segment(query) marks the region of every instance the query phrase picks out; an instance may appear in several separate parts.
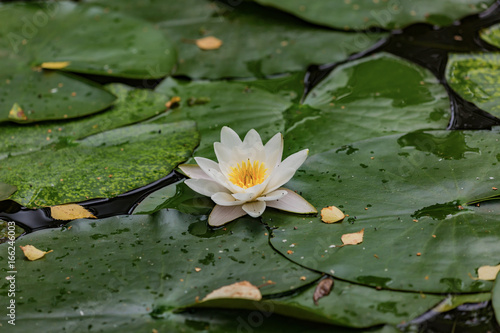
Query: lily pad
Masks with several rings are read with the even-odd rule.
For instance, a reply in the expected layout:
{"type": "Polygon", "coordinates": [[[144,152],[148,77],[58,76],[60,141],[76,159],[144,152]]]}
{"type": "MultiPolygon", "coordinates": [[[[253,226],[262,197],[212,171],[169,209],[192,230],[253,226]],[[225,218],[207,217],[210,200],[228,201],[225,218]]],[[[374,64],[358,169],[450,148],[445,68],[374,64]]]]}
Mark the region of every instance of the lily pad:
{"type": "Polygon", "coordinates": [[[453,54],[449,56],[446,72],[447,79],[451,87],[456,91],[465,99],[474,103],[481,108],[497,117],[500,117],[500,83],[499,79],[500,71],[500,53],[484,53],[480,54],[453,54]]]}
{"type": "Polygon", "coordinates": [[[261,4],[278,8],[288,12],[310,22],[341,29],[363,30],[372,27],[380,27],[388,29],[398,29],[413,23],[422,22],[442,26],[451,24],[456,20],[468,15],[474,14],[484,10],[495,2],[491,0],[475,0],[467,1],[445,0],[438,1],[426,0],[421,0],[417,3],[411,0],[388,1],[380,0],[346,0],[342,1],[318,0],[312,2],[305,0],[253,0],[261,4]]]}
{"type": "MultiPolygon", "coordinates": [[[[90,319],[95,329],[105,327],[107,322],[129,322],[128,316],[142,322],[140,317],[149,314],[154,318],[167,317],[171,308],[191,304],[197,296],[201,298],[211,291],[224,285],[246,280],[258,286],[271,280],[275,283],[261,287],[261,292],[266,295],[292,291],[316,280],[320,275],[292,263],[270,248],[268,241],[268,232],[265,226],[250,218],[244,219],[216,231],[210,230],[200,217],[164,210],[154,215],[128,216],[114,217],[101,220],[78,220],[70,223],[71,228],[45,230],[30,234],[17,240],[16,245],[36,244],[37,248],[54,250],[51,255],[34,262],[23,260],[19,250],[16,254],[16,297],[17,323],[27,325],[41,325],[45,322],[50,323],[56,318],[86,330],[90,319]]],[[[8,283],[3,283],[0,287],[1,294],[7,293],[8,283]]],[[[7,244],[1,244],[0,248],[5,254],[7,244]]]]}
{"type": "Polygon", "coordinates": [[[17,187],[15,186],[14,186],[0,182],[0,200],[4,200],[6,199],[15,192],[17,191],[17,187]]]}
{"type": "Polygon", "coordinates": [[[263,221],[279,227],[273,231],[272,245],[291,260],[311,269],[322,271],[352,282],[388,289],[441,293],[456,292],[482,292],[491,290],[492,282],[474,279],[478,268],[484,265],[497,265],[497,260],[490,254],[500,252],[500,227],[498,213],[483,210],[479,207],[464,205],[468,201],[496,194],[495,189],[499,187],[498,161],[500,133],[487,131],[467,132],[417,132],[368,140],[315,155],[309,158],[286,187],[298,191],[318,209],[335,204],[349,216],[340,224],[323,224],[318,217],[303,217],[266,210],[263,221]],[[364,230],[364,238],[361,244],[341,246],[341,235],[364,230]],[[293,255],[286,255],[290,243],[296,243],[293,255]]]}
{"type": "Polygon", "coordinates": [[[389,324],[396,325],[407,322],[421,314],[442,300],[444,296],[388,291],[379,291],[374,288],[370,288],[336,280],[331,294],[319,300],[316,306],[313,301],[313,296],[316,285],[314,285],[297,294],[258,302],[245,300],[231,300],[227,299],[213,300],[191,305],[195,308],[202,307],[229,308],[244,308],[252,310],[262,310],[301,319],[357,328],[374,326],[380,324],[389,324]]]}
{"type": "Polygon", "coordinates": [[[500,48],[500,24],[497,24],[482,30],[480,33],[481,38],[491,44],[495,46],[500,48]]]}
{"type": "Polygon", "coordinates": [[[178,95],[181,99],[180,106],[165,116],[169,119],[191,119],[197,121],[197,127],[201,135],[201,141],[195,155],[210,158],[216,158],[213,149],[213,143],[220,140],[220,131],[223,126],[229,126],[241,135],[253,128],[259,132],[265,141],[269,139],[276,133],[284,130],[283,112],[292,104],[288,100],[258,88],[251,88],[242,83],[223,82],[194,82],[186,84],[168,78],[159,85],[155,91],[170,97],[178,95]]]}
{"type": "Polygon", "coordinates": [[[429,71],[392,55],[383,53],[339,66],[310,92],[304,101],[306,108],[291,108],[287,113],[292,122],[287,128],[284,144],[293,151],[309,147],[311,155],[317,153],[364,139],[398,133],[403,133],[420,129],[446,129],[449,117],[449,101],[445,89],[429,71]]]}
{"type": "Polygon", "coordinates": [[[65,122],[45,122],[31,126],[10,124],[0,125],[0,160],[11,154],[32,152],[49,145],[68,143],[98,133],[145,120],[159,114],[165,110],[165,103],[168,99],[162,95],[146,89],[137,89],[121,84],[111,84],[106,86],[106,89],[118,97],[111,109],[106,111],[83,118],[69,120],[65,122]]]}
{"type": "Polygon", "coordinates": [[[154,1],[99,0],[90,2],[147,19],[155,23],[164,34],[175,42],[179,51],[179,66],[175,74],[196,78],[256,77],[260,78],[273,74],[304,70],[311,64],[329,63],[344,60],[348,56],[368,48],[387,35],[381,33],[357,34],[334,31],[313,26],[291,16],[272,9],[265,9],[255,4],[241,1],[234,7],[210,1],[191,0],[177,1],[154,1]],[[215,50],[202,50],[194,43],[197,39],[212,36],[222,40],[222,46],[215,50]]]}
{"type": "Polygon", "coordinates": [[[64,75],[56,71],[62,71],[133,78],[158,78],[168,75],[176,62],[176,55],[173,46],[147,22],[118,13],[106,12],[97,6],[89,6],[67,1],[49,3],[37,2],[0,4],[0,19],[3,23],[0,29],[0,71],[4,77],[0,83],[2,94],[0,101],[0,108],[3,109],[0,121],[30,122],[43,120],[71,118],[93,113],[106,107],[114,100],[113,96],[91,82],[78,77],[64,75]],[[121,32],[119,34],[101,33],[109,30],[121,32]]]}
{"type": "Polygon", "coordinates": [[[11,198],[28,207],[48,206],[100,197],[112,197],[132,189],[145,185],[170,173],[174,167],[188,158],[198,143],[198,136],[194,122],[186,121],[168,124],[142,124],[125,127],[98,134],[68,145],[54,146],[28,154],[8,157],[2,160],[0,167],[0,177],[5,181],[17,186],[18,190],[11,198]]]}

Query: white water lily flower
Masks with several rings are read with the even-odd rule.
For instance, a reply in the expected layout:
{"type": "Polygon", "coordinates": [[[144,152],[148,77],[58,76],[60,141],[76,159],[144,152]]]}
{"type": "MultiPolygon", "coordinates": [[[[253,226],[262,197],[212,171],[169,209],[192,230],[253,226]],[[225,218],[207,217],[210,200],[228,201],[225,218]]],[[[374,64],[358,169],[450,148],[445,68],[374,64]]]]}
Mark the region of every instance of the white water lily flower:
{"type": "Polygon", "coordinates": [[[198,165],[183,164],[178,167],[191,179],[185,181],[186,185],[196,192],[210,197],[216,204],[209,217],[208,223],[212,226],[220,226],[247,214],[253,217],[258,217],[262,215],[267,206],[290,212],[307,214],[312,213],[318,213],[316,209],[302,197],[294,192],[281,186],[290,180],[307,157],[308,149],[300,151],[281,161],[283,149],[283,139],[281,133],[276,134],[264,146],[258,133],[254,129],[250,130],[242,141],[235,131],[226,126],[221,129],[221,142],[214,143],[214,149],[219,163],[200,157],[194,157],[198,165]]]}

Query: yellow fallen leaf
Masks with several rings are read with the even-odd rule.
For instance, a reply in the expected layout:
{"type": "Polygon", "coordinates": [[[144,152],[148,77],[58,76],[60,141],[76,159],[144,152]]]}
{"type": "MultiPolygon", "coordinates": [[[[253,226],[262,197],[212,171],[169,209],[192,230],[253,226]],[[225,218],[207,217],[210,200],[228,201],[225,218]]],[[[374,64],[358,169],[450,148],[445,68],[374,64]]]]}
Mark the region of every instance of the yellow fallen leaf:
{"type": "Polygon", "coordinates": [[[341,239],[344,245],[355,245],[361,243],[363,240],[364,232],[364,228],[358,232],[354,233],[345,234],[341,236],[341,239]]]}
{"type": "Polygon", "coordinates": [[[223,43],[222,40],[212,36],[208,36],[200,39],[197,39],[195,42],[198,47],[203,50],[213,50],[217,49],[221,47],[223,43]]]}
{"type": "Polygon", "coordinates": [[[48,69],[62,69],[68,66],[71,63],[68,61],[63,61],[61,62],[43,62],[40,66],[41,68],[48,69]]]}
{"type": "Polygon", "coordinates": [[[500,270],[500,265],[494,266],[490,266],[486,265],[478,268],[478,276],[477,278],[473,277],[471,277],[472,279],[477,280],[495,280],[497,275],[500,270]]]}
{"type": "Polygon", "coordinates": [[[220,288],[213,291],[203,298],[202,301],[205,301],[213,299],[228,298],[234,298],[254,300],[259,301],[262,297],[260,290],[249,282],[247,281],[242,281],[230,285],[224,286],[220,288]]]}
{"type": "Polygon", "coordinates": [[[66,204],[64,205],[59,205],[50,207],[51,211],[51,217],[57,220],[67,221],[82,218],[96,218],[92,213],[83,207],[77,204],[66,204]]]}
{"type": "Polygon", "coordinates": [[[47,251],[48,252],[42,251],[31,245],[27,245],[25,246],[20,246],[21,249],[24,253],[28,260],[33,261],[39,259],[43,257],[48,253],[53,252],[53,250],[47,251]]]}
{"type": "Polygon", "coordinates": [[[345,215],[341,210],[334,206],[328,206],[330,207],[326,207],[321,210],[321,217],[323,222],[328,223],[332,223],[341,222],[345,217],[345,215]]]}
{"type": "Polygon", "coordinates": [[[9,114],[8,118],[15,121],[23,121],[27,120],[27,116],[25,114],[23,110],[18,103],[14,103],[10,111],[9,110],[9,114]]]}

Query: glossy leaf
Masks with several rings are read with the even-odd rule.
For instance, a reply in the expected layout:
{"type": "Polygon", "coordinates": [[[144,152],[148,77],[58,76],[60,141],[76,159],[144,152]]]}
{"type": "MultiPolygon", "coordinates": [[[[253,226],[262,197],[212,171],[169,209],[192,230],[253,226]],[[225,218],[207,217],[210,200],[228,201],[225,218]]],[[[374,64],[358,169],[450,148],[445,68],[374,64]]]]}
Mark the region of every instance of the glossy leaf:
{"type": "Polygon", "coordinates": [[[492,290],[492,282],[472,279],[479,267],[499,263],[491,254],[500,251],[498,213],[484,202],[478,207],[464,205],[467,201],[492,194],[500,178],[498,171],[499,133],[486,131],[472,132],[419,132],[368,140],[315,155],[309,158],[287,186],[298,191],[318,209],[334,204],[349,215],[341,224],[323,224],[318,217],[303,217],[266,210],[263,221],[278,226],[271,241],[273,246],[290,259],[309,268],[322,271],[352,282],[389,289],[444,293],[449,292],[480,292],[492,290]],[[341,247],[341,236],[364,228],[364,236],[362,244],[341,247]],[[291,243],[296,244],[293,255],[286,255],[291,243]]]}
{"type": "Polygon", "coordinates": [[[164,34],[175,42],[179,51],[179,67],[175,74],[198,78],[255,77],[260,78],[273,74],[304,70],[311,64],[329,63],[342,60],[351,54],[368,48],[385,35],[380,33],[364,34],[355,34],[328,30],[312,26],[279,11],[263,8],[254,4],[240,1],[233,7],[203,0],[165,1],[152,1],[99,0],[91,2],[147,19],[155,23],[164,34]],[[210,35],[223,41],[222,46],[215,50],[204,51],[195,45],[196,40],[210,35]]]}
{"type": "Polygon", "coordinates": [[[6,199],[15,192],[16,192],[17,188],[18,187],[14,186],[0,182],[0,200],[4,200],[6,199]]]}
{"type": "Polygon", "coordinates": [[[198,143],[198,136],[194,122],[187,121],[169,124],[144,124],[121,128],[98,134],[68,145],[56,146],[28,154],[6,157],[0,165],[0,178],[17,186],[18,190],[11,198],[26,206],[47,206],[100,197],[112,197],[132,189],[145,185],[170,173],[175,166],[188,158],[198,143]]]}
{"type": "MultiPolygon", "coordinates": [[[[65,325],[73,324],[85,331],[90,320],[94,329],[104,328],[108,322],[129,323],[136,320],[144,326],[150,325],[141,316],[150,314],[152,318],[168,317],[171,308],[189,304],[220,286],[243,280],[259,285],[271,280],[275,283],[261,288],[261,292],[266,295],[290,291],[312,282],[320,276],[288,261],[269,247],[267,228],[253,219],[243,219],[223,229],[210,230],[203,219],[173,211],[164,210],[152,216],[128,216],[114,217],[102,220],[80,220],[69,223],[70,228],[45,230],[31,234],[17,240],[16,245],[35,244],[40,248],[49,247],[54,251],[42,259],[30,263],[22,259],[22,253],[16,253],[16,300],[27,300],[17,303],[17,322],[23,327],[35,327],[45,322],[50,323],[57,317],[65,325]],[[306,281],[301,280],[300,276],[306,276],[306,281]]],[[[0,284],[0,293],[7,293],[8,283],[0,284]]],[[[1,244],[0,249],[5,254],[7,244],[1,244]]]]}
{"type": "Polygon", "coordinates": [[[94,134],[145,120],[159,114],[165,110],[165,104],[167,100],[164,96],[145,89],[135,89],[122,84],[111,84],[106,86],[107,90],[116,95],[117,99],[110,110],[83,118],[69,120],[65,122],[46,122],[29,126],[9,124],[0,125],[0,160],[11,154],[24,153],[35,151],[49,145],[68,143],[94,134]]]}
{"type": "Polygon", "coordinates": [[[313,89],[304,100],[306,107],[292,108],[288,111],[286,117],[291,120],[285,136],[285,145],[292,151],[309,147],[311,155],[360,140],[396,133],[403,133],[420,129],[446,129],[449,117],[449,101],[445,90],[429,71],[396,57],[383,53],[371,57],[341,65],[313,89]]]}
{"type": "Polygon", "coordinates": [[[170,119],[191,119],[197,121],[197,128],[201,135],[201,141],[195,155],[214,159],[213,143],[220,140],[220,131],[223,126],[229,126],[242,136],[252,128],[258,131],[264,141],[268,140],[276,133],[284,130],[284,123],[282,113],[292,104],[285,99],[257,88],[250,88],[242,83],[218,82],[196,82],[184,84],[171,79],[166,79],[157,87],[155,91],[170,97],[178,95],[181,99],[180,106],[167,115],[170,119]]]}
{"type": "Polygon", "coordinates": [[[314,304],[313,299],[314,285],[299,293],[294,295],[271,299],[258,302],[253,301],[228,299],[222,300],[215,300],[194,304],[193,307],[236,308],[244,308],[252,310],[262,310],[305,320],[321,322],[350,327],[367,327],[382,324],[388,324],[397,325],[411,320],[435,305],[442,300],[444,296],[388,291],[379,291],[375,289],[336,280],[335,285],[330,295],[322,298],[318,301],[318,305],[314,304]]]}
{"type": "Polygon", "coordinates": [[[418,22],[424,22],[436,25],[449,25],[454,21],[468,15],[482,11],[495,2],[491,0],[474,0],[470,1],[442,0],[438,1],[422,0],[417,3],[411,0],[392,1],[382,0],[347,0],[343,1],[319,0],[312,2],[305,0],[253,0],[261,4],[278,8],[291,13],[301,18],[314,23],[341,29],[363,30],[372,27],[380,27],[388,29],[400,28],[418,22]]]}
{"type": "Polygon", "coordinates": [[[456,91],[464,98],[497,117],[500,117],[500,83],[499,79],[500,71],[500,53],[484,53],[480,54],[456,54],[450,55],[446,71],[446,76],[451,87],[456,91]]]}

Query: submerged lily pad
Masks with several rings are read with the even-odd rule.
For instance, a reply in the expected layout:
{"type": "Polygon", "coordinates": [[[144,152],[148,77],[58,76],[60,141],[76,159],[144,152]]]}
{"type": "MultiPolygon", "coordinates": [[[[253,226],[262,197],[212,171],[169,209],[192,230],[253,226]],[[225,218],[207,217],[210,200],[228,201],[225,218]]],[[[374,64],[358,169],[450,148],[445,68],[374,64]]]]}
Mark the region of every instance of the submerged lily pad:
{"type": "Polygon", "coordinates": [[[0,125],[0,160],[12,154],[32,152],[49,145],[63,145],[79,139],[108,130],[138,122],[152,117],[159,114],[165,110],[165,103],[168,99],[165,96],[146,89],[137,89],[121,84],[111,84],[106,86],[106,89],[118,97],[111,110],[82,118],[69,120],[64,122],[45,122],[33,125],[18,125],[10,124],[0,125]]]}
{"type": "Polygon", "coordinates": [[[476,105],[495,116],[500,118],[500,53],[482,53],[480,54],[452,54],[449,58],[446,71],[446,77],[451,87],[456,91],[465,99],[476,104],[476,105]]]}
{"type": "Polygon", "coordinates": [[[53,205],[99,197],[112,197],[132,189],[145,185],[170,173],[175,166],[189,158],[198,143],[198,135],[194,122],[187,121],[168,124],[143,124],[120,128],[92,136],[80,141],[59,147],[55,146],[28,154],[6,157],[0,165],[0,178],[17,186],[18,190],[11,198],[28,207],[53,205]]]}
{"type": "MultiPolygon", "coordinates": [[[[17,253],[16,299],[27,301],[16,303],[17,314],[16,319],[22,325],[39,325],[57,318],[75,322],[92,319],[96,327],[104,327],[105,323],[125,316],[134,318],[148,314],[155,318],[168,315],[170,309],[192,303],[197,297],[202,298],[211,291],[224,285],[246,280],[255,285],[268,284],[260,289],[264,295],[292,291],[316,280],[321,275],[291,263],[268,246],[268,230],[253,218],[242,219],[222,229],[212,231],[200,217],[164,210],[154,215],[112,217],[101,220],[78,220],[70,223],[71,229],[59,229],[45,230],[31,234],[17,240],[16,245],[35,244],[40,248],[50,247],[53,251],[50,255],[33,263],[21,259],[21,253],[17,253]]],[[[0,293],[6,293],[9,285],[5,283],[0,286],[0,293]]],[[[7,252],[6,244],[1,244],[0,249],[7,252]]]]}
{"type": "Polygon", "coordinates": [[[424,22],[436,25],[449,25],[454,21],[468,15],[478,13],[494,3],[494,0],[475,0],[467,1],[445,0],[436,1],[430,0],[421,0],[417,2],[410,0],[389,1],[385,0],[346,0],[342,1],[322,0],[309,1],[305,0],[253,0],[261,4],[278,8],[291,13],[301,18],[311,22],[341,29],[363,30],[372,27],[380,27],[388,29],[400,28],[418,22],[424,22]]]}
{"type": "Polygon", "coordinates": [[[351,54],[361,51],[370,47],[387,34],[380,33],[360,34],[347,33],[316,27],[273,9],[265,9],[255,4],[241,1],[234,7],[211,1],[198,0],[168,1],[157,1],[97,0],[92,2],[116,10],[147,19],[156,24],[163,33],[175,42],[179,51],[179,66],[175,74],[198,78],[255,77],[259,78],[273,74],[304,70],[311,64],[331,63],[345,59],[351,54]],[[218,38],[224,43],[217,50],[202,50],[195,44],[196,40],[209,36],[218,38]]]}
{"type": "Polygon", "coordinates": [[[186,84],[168,78],[159,85],[155,91],[170,97],[179,96],[181,100],[180,106],[164,117],[177,120],[191,119],[197,121],[197,127],[201,135],[201,141],[195,155],[214,159],[213,143],[220,140],[220,131],[223,126],[229,126],[242,136],[252,128],[257,130],[265,141],[271,138],[276,133],[284,130],[283,112],[292,104],[287,100],[271,93],[257,88],[251,88],[243,83],[221,82],[194,82],[186,84]]]}
{"type": "Polygon", "coordinates": [[[318,217],[309,217],[266,211],[263,221],[278,226],[271,241],[273,246],[290,259],[306,267],[332,274],[336,277],[357,283],[389,289],[444,293],[449,292],[480,292],[492,290],[492,282],[473,279],[479,266],[498,264],[497,260],[491,254],[500,252],[500,219],[498,214],[473,206],[465,206],[466,202],[496,194],[494,189],[499,187],[498,161],[500,133],[485,131],[472,132],[421,132],[385,137],[359,142],[344,148],[335,149],[310,157],[286,186],[299,192],[318,209],[334,204],[349,215],[341,224],[323,224],[318,217]],[[365,230],[362,244],[341,246],[341,235],[357,232],[365,230]],[[296,243],[293,255],[287,255],[289,243],[296,243]]]}
{"type": "Polygon", "coordinates": [[[284,143],[293,151],[305,148],[310,148],[310,154],[314,154],[364,139],[398,133],[403,133],[420,129],[446,129],[449,117],[449,101],[445,89],[428,70],[391,55],[382,53],[377,55],[348,63],[337,68],[315,87],[310,92],[304,101],[306,108],[292,108],[287,112],[293,121],[288,127],[284,143]]]}
{"type": "Polygon", "coordinates": [[[3,110],[0,121],[32,122],[41,120],[70,118],[93,113],[107,107],[115,98],[97,86],[82,78],[64,75],[51,70],[134,78],[158,78],[168,75],[175,64],[176,58],[175,50],[163,35],[147,22],[115,12],[107,12],[97,6],[89,6],[67,1],[18,3],[0,4],[0,19],[2,23],[0,30],[0,71],[3,75],[0,87],[3,93],[0,102],[0,106],[3,110]],[[119,31],[119,33],[101,33],[104,31],[119,31]],[[22,112],[16,111],[16,103],[22,112]]]}

